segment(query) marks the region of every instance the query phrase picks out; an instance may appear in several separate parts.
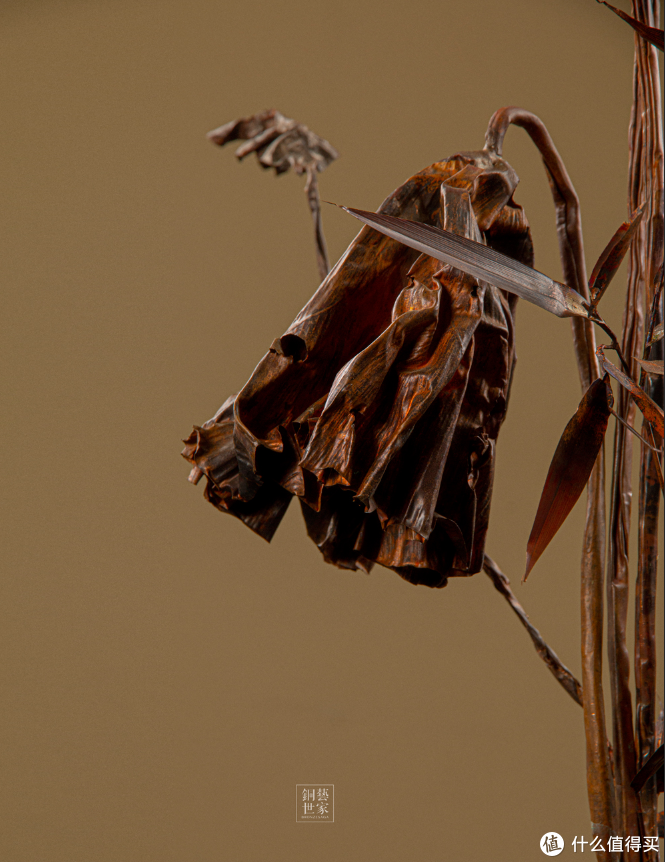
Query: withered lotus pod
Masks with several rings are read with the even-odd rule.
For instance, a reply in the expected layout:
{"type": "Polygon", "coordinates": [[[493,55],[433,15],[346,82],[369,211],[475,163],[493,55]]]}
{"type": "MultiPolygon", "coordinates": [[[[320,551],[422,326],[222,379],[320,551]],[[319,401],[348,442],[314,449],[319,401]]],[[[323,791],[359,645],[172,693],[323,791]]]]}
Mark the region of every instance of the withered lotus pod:
{"type": "MultiPolygon", "coordinates": [[[[514,363],[514,297],[416,251],[365,226],[284,335],[275,341],[239,394],[228,398],[213,418],[191,433],[182,454],[193,465],[190,482],[206,476],[205,496],[214,506],[237,517],[265,539],[270,541],[294,495],[299,498],[308,532],[328,562],[344,568],[369,572],[375,562],[392,569],[412,583],[442,588],[451,576],[470,575],[481,570],[490,508],[496,439],[505,415],[514,363]]],[[[528,265],[533,265],[533,245],[524,212],[512,199],[518,179],[511,167],[497,155],[483,151],[460,154],[422,170],[389,196],[378,212],[434,225],[484,243],[528,265]]]]}

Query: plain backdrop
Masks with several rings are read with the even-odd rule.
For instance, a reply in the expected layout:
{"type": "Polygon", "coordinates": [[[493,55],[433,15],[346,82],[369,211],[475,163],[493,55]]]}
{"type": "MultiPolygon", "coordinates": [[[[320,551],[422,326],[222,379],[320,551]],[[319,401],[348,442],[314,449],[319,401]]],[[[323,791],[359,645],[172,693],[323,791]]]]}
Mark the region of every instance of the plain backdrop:
{"type": "MultiPolygon", "coordinates": [[[[395,187],[433,161],[482,146],[487,120],[498,107],[516,103],[546,122],[581,197],[588,269],[626,215],[627,136],[632,86],[633,35],[625,24],[592,0],[479,0],[473,3],[440,2],[193,0],[4,0],[0,9],[3,124],[2,328],[3,550],[1,650],[0,857],[6,862],[435,862],[536,862],[542,833],[557,830],[567,842],[591,834],[586,797],[582,711],[554,681],[509,608],[482,573],[439,590],[411,586],[380,566],[369,576],[325,566],[294,504],[270,545],[202,500],[202,488],[188,485],[180,440],[243,384],[274,338],[283,332],[318,284],[303,178],[262,172],[253,158],[241,163],[204,139],[209,128],[273,106],[327,138],[342,156],[320,178],[322,198],[374,210],[395,187]],[[335,785],[335,824],[295,823],[295,785],[316,782],[335,785]]],[[[536,626],[568,666],[580,675],[579,566],[584,505],[582,501],[522,587],[527,539],[552,452],[580,397],[569,325],[521,302],[517,317],[518,362],[507,419],[500,436],[488,551],[508,575],[536,626]]],[[[540,159],[523,130],[507,134],[504,153],[522,179],[516,195],[532,224],[538,269],[560,278],[552,201],[540,159]]],[[[340,211],[325,208],[324,225],[333,262],[356,233],[356,223],[340,211]]],[[[605,302],[608,319],[620,328],[625,273],[622,268],[605,302]]]]}

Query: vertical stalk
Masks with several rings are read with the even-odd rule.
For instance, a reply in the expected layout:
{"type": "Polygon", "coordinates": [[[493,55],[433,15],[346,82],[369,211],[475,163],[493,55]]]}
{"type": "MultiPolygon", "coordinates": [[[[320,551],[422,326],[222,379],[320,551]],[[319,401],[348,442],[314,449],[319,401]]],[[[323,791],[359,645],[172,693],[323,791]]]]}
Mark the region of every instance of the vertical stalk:
{"type": "MultiPolygon", "coordinates": [[[[652,307],[655,275],[663,259],[663,143],[662,139],[658,56],[655,48],[636,36],[635,42],[634,97],[635,109],[631,118],[630,137],[631,149],[629,206],[637,199],[649,202],[648,217],[642,225],[630,258],[630,279],[641,282],[644,307],[652,307]]],[[[638,568],[635,603],[635,672],[636,704],[635,721],[637,736],[636,769],[640,768],[656,748],[656,628],[655,624],[660,492],[657,474],[656,455],[642,445],[640,471],[638,568]]],[[[651,778],[640,793],[643,833],[650,836],[656,835],[657,799],[656,780],[651,778]]],[[[633,0],[633,16],[651,26],[658,26],[659,6],[654,0],[633,0]]],[[[647,386],[643,373],[640,381],[657,403],[662,403],[663,393],[662,379],[647,386]]],[[[652,348],[652,356],[662,356],[662,342],[652,348]]],[[[656,438],[656,446],[663,442],[656,438]]]]}
{"type": "Polygon", "coordinates": [[[314,226],[317,261],[320,276],[321,280],[325,279],[329,271],[329,265],[326,244],[321,221],[320,198],[318,188],[318,182],[316,174],[316,168],[312,166],[308,166],[307,171],[307,181],[305,187],[305,191],[312,216],[314,226]]]}
{"type": "MultiPolygon", "coordinates": [[[[626,641],[626,625],[628,608],[629,538],[632,493],[631,478],[632,437],[619,422],[615,429],[608,558],[607,600],[608,608],[608,661],[611,686],[614,758],[615,802],[617,817],[617,834],[626,837],[640,834],[638,813],[639,803],[630,783],[636,772],[636,759],[632,715],[632,699],[630,689],[630,661],[626,641]]],[[[629,289],[624,330],[623,347],[632,356],[629,345],[633,342],[636,327],[631,308],[633,297],[629,289]]],[[[634,409],[628,393],[621,392],[618,399],[617,412],[625,421],[630,422],[634,409]]],[[[639,852],[626,851],[624,858],[637,862],[640,858],[639,852]]]]}
{"type": "MultiPolygon", "coordinates": [[[[658,492],[654,496],[652,488],[655,466],[646,447],[642,447],[640,494],[640,531],[635,611],[636,615],[635,669],[636,677],[636,719],[639,749],[639,760],[634,731],[630,685],[630,664],[625,631],[628,609],[629,550],[628,545],[631,510],[631,463],[632,441],[618,425],[615,438],[608,566],[608,650],[612,695],[616,803],[622,835],[652,834],[655,809],[648,787],[643,799],[647,803],[645,818],[638,796],[630,785],[642,759],[648,757],[654,743],[655,629],[654,623],[656,531],[653,524],[654,506],[657,520],[658,492]]],[[[648,211],[631,250],[622,343],[623,352],[632,366],[631,373],[636,378],[634,356],[638,353],[643,336],[645,303],[649,298],[654,275],[662,256],[662,139],[660,135],[659,98],[655,51],[636,35],[633,106],[629,130],[629,174],[628,207],[631,212],[639,201],[648,203],[648,211]]],[[[643,21],[653,22],[657,7],[654,0],[633,0],[633,15],[643,21]]],[[[618,405],[618,413],[629,422],[635,410],[626,393],[621,392],[618,405]]],[[[642,856],[637,852],[627,851],[624,858],[637,862],[642,856]]]]}
{"type": "MultiPolygon", "coordinates": [[[[597,859],[606,862],[616,857],[607,850],[609,835],[616,835],[611,771],[607,744],[602,679],[604,546],[605,541],[604,455],[602,448],[588,483],[587,509],[581,569],[582,687],[586,742],[587,784],[593,834],[600,839],[603,850],[597,852],[597,859]]],[[[541,153],[554,199],[560,252],[565,282],[588,299],[588,289],[584,258],[579,201],[564,165],[543,123],[533,115],[514,106],[498,110],[490,120],[486,136],[486,150],[501,155],[503,138],[510,123],[524,127],[541,153]]],[[[595,354],[595,338],[592,325],[588,320],[573,318],[573,336],[581,385],[583,392],[598,375],[598,366],[595,354]]]]}

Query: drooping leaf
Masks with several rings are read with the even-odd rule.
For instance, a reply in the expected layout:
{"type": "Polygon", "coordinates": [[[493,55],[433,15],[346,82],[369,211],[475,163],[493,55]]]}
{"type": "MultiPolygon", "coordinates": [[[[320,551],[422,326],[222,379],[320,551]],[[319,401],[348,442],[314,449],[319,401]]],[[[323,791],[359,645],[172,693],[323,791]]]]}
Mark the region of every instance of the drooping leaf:
{"type": "Polygon", "coordinates": [[[269,109],[253,116],[232,121],[208,133],[208,139],[221,146],[231,141],[240,140],[248,141],[236,150],[236,156],[241,159],[255,151],[261,167],[274,169],[277,174],[284,173],[290,168],[301,174],[313,169],[320,172],[338,157],[338,153],[326,140],[313,133],[305,126],[273,109],[269,109]]]}
{"type": "Polygon", "coordinates": [[[636,404],[644,416],[652,425],[661,438],[664,436],[664,418],[663,411],[634,380],[606,359],[602,347],[599,347],[596,352],[604,370],[625,388],[631,395],[636,404]]]}
{"type": "Polygon", "coordinates": [[[658,774],[658,793],[663,793],[664,748],[662,743],[651,755],[644,765],[639,770],[630,784],[636,792],[640,791],[651,777],[658,774]]]}
{"type": "Polygon", "coordinates": [[[559,317],[588,316],[584,298],[573,289],[485,245],[430,225],[413,222],[387,215],[341,206],[339,207],[376,230],[438,260],[527,300],[559,317]]]}
{"type": "Polygon", "coordinates": [[[664,360],[641,360],[636,358],[636,360],[645,371],[650,374],[663,375],[665,371],[664,364],[664,360]]]}
{"type": "MultiPolygon", "coordinates": [[[[496,440],[506,411],[514,359],[512,303],[498,289],[450,268],[444,272],[438,261],[365,227],[281,338],[275,339],[239,394],[227,400],[217,414],[187,438],[183,457],[206,478],[206,498],[219,510],[238,518],[266,539],[271,538],[293,497],[301,504],[308,534],[327,562],[346,569],[369,572],[375,564],[388,567],[410,582],[443,588],[450,577],[473,574],[481,569],[491,506],[496,440]]],[[[473,238],[480,234],[474,207],[482,211],[488,239],[526,264],[532,261],[532,244],[527,220],[502,183],[492,181],[498,171],[513,176],[508,164],[496,159],[489,168],[482,153],[477,158],[457,157],[433,164],[413,176],[386,199],[380,211],[438,225],[473,238]],[[466,188],[481,189],[476,199],[466,188]]]]}
{"type": "Polygon", "coordinates": [[[597,0],[603,5],[605,5],[626,22],[643,38],[662,51],[664,50],[664,31],[660,29],[649,26],[627,14],[604,0],[597,0]]]}
{"type": "Polygon", "coordinates": [[[236,150],[235,154],[239,160],[255,151],[259,164],[265,169],[273,168],[278,176],[292,168],[296,174],[307,174],[305,190],[309,207],[313,218],[317,259],[320,277],[324,280],[329,271],[328,256],[321,218],[317,173],[322,171],[333,161],[338,158],[338,154],[329,142],[315,134],[305,126],[273,109],[269,109],[256,115],[232,121],[208,133],[208,139],[220,146],[232,141],[241,140],[248,141],[236,150]]]}
{"type": "Polygon", "coordinates": [[[589,285],[591,301],[591,307],[595,309],[621,263],[640,224],[646,205],[644,204],[632,214],[630,219],[623,223],[618,229],[596,262],[589,281],[589,285]]]}
{"type": "Polygon", "coordinates": [[[552,459],[527,546],[527,561],[525,581],[536,562],[566,519],[585,487],[603,442],[612,403],[612,395],[608,377],[606,374],[602,379],[595,380],[585,393],[576,412],[564,430],[552,459]]]}

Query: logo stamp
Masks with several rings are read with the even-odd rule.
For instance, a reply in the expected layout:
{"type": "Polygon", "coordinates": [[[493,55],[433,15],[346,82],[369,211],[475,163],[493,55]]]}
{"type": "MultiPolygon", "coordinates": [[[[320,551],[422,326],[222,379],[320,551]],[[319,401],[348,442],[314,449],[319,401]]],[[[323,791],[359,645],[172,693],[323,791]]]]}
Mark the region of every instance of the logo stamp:
{"type": "Polygon", "coordinates": [[[296,822],[334,822],[334,784],[297,784],[296,789],[296,822]]]}
{"type": "Polygon", "coordinates": [[[542,837],[540,843],[540,847],[543,853],[548,856],[557,856],[564,850],[564,841],[561,835],[555,832],[549,832],[542,837]]]}

